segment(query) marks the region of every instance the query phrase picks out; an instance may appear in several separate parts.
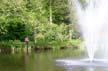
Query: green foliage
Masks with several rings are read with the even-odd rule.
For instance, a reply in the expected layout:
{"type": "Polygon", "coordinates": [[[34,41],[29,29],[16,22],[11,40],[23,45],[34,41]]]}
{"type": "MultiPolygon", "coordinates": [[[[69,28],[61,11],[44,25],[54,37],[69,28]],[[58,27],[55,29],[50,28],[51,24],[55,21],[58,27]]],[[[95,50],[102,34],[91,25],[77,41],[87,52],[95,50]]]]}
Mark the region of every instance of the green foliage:
{"type": "MultiPolygon", "coordinates": [[[[70,25],[70,18],[69,16],[70,12],[68,6],[68,0],[1,0],[0,3],[0,41],[4,41],[1,43],[4,44],[10,47],[11,45],[17,47],[17,45],[20,47],[22,47],[21,46],[17,44],[23,44],[21,42],[23,41],[25,37],[29,37],[30,43],[28,43],[32,46],[33,44],[37,46],[37,45],[41,46],[46,45],[58,46],[59,45],[67,45],[68,41],[70,41],[70,37],[71,39],[75,39],[79,38],[79,36],[77,32],[74,27],[76,27],[70,25]],[[49,18],[52,17],[52,24],[50,24],[50,22],[49,18]],[[52,13],[50,10],[51,7],[52,11],[52,13]],[[53,15],[51,17],[50,13],[51,14],[53,15]],[[72,36],[68,35],[71,34],[72,36]],[[3,43],[6,42],[7,44],[3,43]]],[[[73,15],[72,18],[74,19],[73,15]]],[[[73,23],[75,24],[76,23],[72,22],[73,23]]]]}
{"type": "Polygon", "coordinates": [[[69,42],[69,43],[75,46],[78,46],[79,43],[80,45],[81,41],[80,39],[74,39],[70,41],[69,42]]]}
{"type": "Polygon", "coordinates": [[[10,39],[15,40],[13,39],[18,39],[22,40],[25,36],[26,32],[25,31],[25,24],[23,24],[23,22],[16,20],[11,20],[8,22],[9,26],[7,28],[8,32],[7,35],[8,35],[6,39],[10,39]]]}
{"type": "Polygon", "coordinates": [[[52,19],[53,23],[58,24],[65,23],[66,24],[70,24],[70,19],[69,15],[70,13],[69,9],[68,0],[46,0],[48,1],[44,0],[47,2],[44,3],[47,11],[46,13],[47,17],[50,17],[50,12],[49,8],[51,5],[52,13],[52,19]]]}
{"type": "Polygon", "coordinates": [[[69,9],[68,0],[54,0],[53,5],[53,19],[54,23],[58,23],[59,24],[63,23],[70,24],[70,19],[69,15],[70,13],[69,9]]]}
{"type": "Polygon", "coordinates": [[[68,25],[64,24],[59,25],[55,24],[50,24],[52,25],[48,24],[44,24],[38,27],[38,32],[36,36],[37,43],[36,44],[36,45],[41,46],[50,45],[55,47],[56,46],[60,46],[58,47],[68,45],[68,42],[71,46],[70,42],[67,41],[70,41],[69,38],[68,34],[70,33],[67,31],[69,29],[68,25]]]}
{"type": "Polygon", "coordinates": [[[10,47],[18,48],[18,47],[22,48],[26,45],[24,43],[19,40],[7,40],[5,41],[1,41],[0,43],[0,47],[7,48],[12,48],[10,47]]]}
{"type": "Polygon", "coordinates": [[[5,23],[3,23],[4,25],[1,24],[2,26],[0,28],[2,32],[1,32],[1,37],[0,38],[5,40],[15,40],[15,39],[18,39],[18,40],[23,40],[25,36],[25,37],[28,36],[28,34],[30,34],[30,31],[26,29],[29,29],[29,28],[26,28],[26,24],[24,24],[24,22],[19,19],[16,18],[16,19],[11,19],[10,20],[8,19],[8,21],[6,22],[6,24],[9,24],[6,26],[5,23]],[[2,38],[1,37],[2,37],[2,38]]]}
{"type": "Polygon", "coordinates": [[[6,35],[7,31],[7,27],[6,29],[7,25],[5,22],[6,21],[2,21],[1,19],[0,24],[0,40],[5,37],[3,36],[6,35]]]}
{"type": "Polygon", "coordinates": [[[23,48],[25,44],[19,40],[9,40],[9,42],[7,42],[12,44],[10,44],[11,46],[12,47],[16,48],[20,47],[18,48],[23,48]]]}
{"type": "Polygon", "coordinates": [[[6,42],[8,41],[3,41],[1,42],[0,43],[0,48],[3,48],[1,47],[6,48],[10,48],[11,47],[11,43],[6,42]]]}

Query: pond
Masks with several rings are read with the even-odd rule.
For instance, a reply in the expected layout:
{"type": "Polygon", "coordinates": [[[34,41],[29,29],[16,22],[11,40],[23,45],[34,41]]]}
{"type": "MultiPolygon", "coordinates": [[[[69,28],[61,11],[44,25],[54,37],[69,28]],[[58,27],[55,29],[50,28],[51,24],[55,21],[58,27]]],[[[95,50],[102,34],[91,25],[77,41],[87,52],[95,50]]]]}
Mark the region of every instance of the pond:
{"type": "Polygon", "coordinates": [[[6,54],[2,53],[0,55],[0,71],[107,71],[108,69],[108,68],[98,67],[69,67],[71,68],[66,67],[58,66],[56,60],[59,59],[78,59],[82,58],[86,56],[86,54],[77,50],[70,49],[66,49],[64,50],[56,50],[42,51],[38,51],[27,54],[25,53],[18,53],[10,54],[12,53],[8,54],[10,53],[6,54]]]}

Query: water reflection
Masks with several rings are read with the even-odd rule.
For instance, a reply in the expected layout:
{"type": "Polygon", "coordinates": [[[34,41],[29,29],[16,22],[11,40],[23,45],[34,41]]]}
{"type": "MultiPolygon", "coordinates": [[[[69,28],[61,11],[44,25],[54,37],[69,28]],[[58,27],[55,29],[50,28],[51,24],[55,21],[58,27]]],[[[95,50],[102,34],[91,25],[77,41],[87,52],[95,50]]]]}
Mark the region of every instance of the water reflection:
{"type": "Polygon", "coordinates": [[[94,71],[94,68],[93,67],[89,67],[88,70],[89,71],[94,71]]]}
{"type": "Polygon", "coordinates": [[[71,67],[69,68],[65,68],[66,71],[108,71],[108,68],[104,68],[94,67],[71,67]]]}
{"type": "Polygon", "coordinates": [[[76,67],[78,66],[74,67],[66,67],[58,66],[56,65],[56,61],[54,60],[58,59],[67,58],[76,59],[74,58],[80,59],[80,57],[83,57],[79,52],[75,51],[73,51],[69,49],[70,50],[63,50],[59,51],[55,50],[56,51],[49,51],[37,52],[29,53],[28,55],[24,53],[10,54],[0,54],[0,71],[107,71],[108,69],[106,68],[95,68],[93,67],[94,68],[88,67],[76,67]]]}

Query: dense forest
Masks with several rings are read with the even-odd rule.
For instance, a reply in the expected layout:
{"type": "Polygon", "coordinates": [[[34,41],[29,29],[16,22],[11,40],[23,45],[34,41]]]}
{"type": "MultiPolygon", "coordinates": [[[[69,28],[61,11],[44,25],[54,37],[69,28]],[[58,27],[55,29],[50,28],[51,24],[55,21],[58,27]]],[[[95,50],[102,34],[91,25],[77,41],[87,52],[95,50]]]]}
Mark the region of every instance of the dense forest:
{"type": "MultiPolygon", "coordinates": [[[[23,41],[24,43],[24,38],[27,37],[29,38],[29,45],[34,46],[41,46],[52,45],[50,46],[73,45],[79,43],[80,39],[80,34],[77,28],[78,28],[76,22],[75,16],[75,12],[72,6],[71,0],[0,0],[0,46],[9,47],[15,46],[17,43],[18,45],[22,44],[23,41]]],[[[84,0],[81,0],[81,3],[84,3],[84,0]]]]}

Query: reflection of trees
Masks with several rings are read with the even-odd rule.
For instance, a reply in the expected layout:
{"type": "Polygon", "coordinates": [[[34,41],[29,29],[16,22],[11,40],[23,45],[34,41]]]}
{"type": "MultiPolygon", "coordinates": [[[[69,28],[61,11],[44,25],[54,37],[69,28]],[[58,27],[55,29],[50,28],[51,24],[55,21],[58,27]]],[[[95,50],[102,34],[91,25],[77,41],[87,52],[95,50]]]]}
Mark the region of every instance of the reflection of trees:
{"type": "MultiPolygon", "coordinates": [[[[10,55],[12,54],[0,54],[0,69],[2,69],[5,71],[5,69],[11,69],[9,70],[13,69],[14,71],[18,70],[23,71],[25,71],[24,67],[25,65],[24,64],[24,60],[22,55],[16,54],[10,55]]],[[[2,70],[0,70],[0,71],[1,71],[2,70]]]]}

